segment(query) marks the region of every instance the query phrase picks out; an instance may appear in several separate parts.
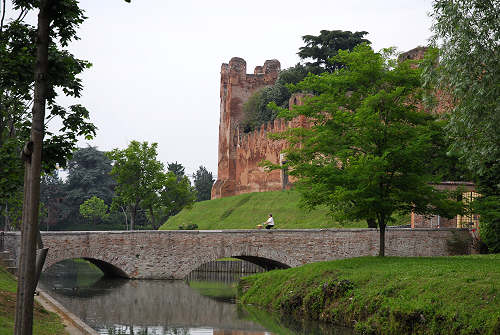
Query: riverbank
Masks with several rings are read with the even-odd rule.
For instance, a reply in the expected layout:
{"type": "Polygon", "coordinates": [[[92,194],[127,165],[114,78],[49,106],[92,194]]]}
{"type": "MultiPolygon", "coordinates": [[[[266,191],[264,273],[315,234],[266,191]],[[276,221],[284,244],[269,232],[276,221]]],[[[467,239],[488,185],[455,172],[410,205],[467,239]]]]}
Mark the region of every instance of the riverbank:
{"type": "Polygon", "coordinates": [[[500,255],[483,255],[427,258],[365,257],[309,264],[302,267],[268,272],[243,278],[240,282],[238,290],[239,301],[244,304],[251,304],[279,312],[284,315],[313,319],[354,328],[356,334],[500,334],[500,255]]]}
{"type": "MultiPolygon", "coordinates": [[[[4,268],[0,266],[0,335],[9,335],[13,333],[14,323],[15,307],[17,283],[15,277],[8,273],[4,268]]],[[[67,333],[60,317],[54,313],[48,311],[37,303],[35,303],[34,314],[34,322],[33,333],[39,335],[62,335],[67,333]]]]}

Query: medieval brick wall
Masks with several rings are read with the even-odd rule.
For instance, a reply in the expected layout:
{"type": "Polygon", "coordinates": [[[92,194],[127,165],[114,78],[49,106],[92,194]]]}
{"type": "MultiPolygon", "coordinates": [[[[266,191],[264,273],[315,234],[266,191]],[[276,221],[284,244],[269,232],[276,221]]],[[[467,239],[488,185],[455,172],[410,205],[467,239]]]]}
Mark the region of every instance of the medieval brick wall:
{"type": "MultiPolygon", "coordinates": [[[[280,63],[276,60],[267,60],[263,66],[257,66],[252,74],[246,74],[246,63],[243,59],[234,57],[228,64],[222,64],[220,96],[221,100],[220,113],[218,163],[218,178],[212,189],[212,199],[245,193],[271,191],[289,188],[290,182],[284,171],[275,170],[269,172],[259,165],[264,159],[276,164],[281,164],[281,154],[288,144],[284,141],[276,141],[268,138],[269,133],[284,131],[290,127],[304,126],[305,122],[303,116],[291,121],[279,119],[272,121],[249,133],[244,133],[239,126],[244,117],[243,110],[243,105],[253,93],[262,88],[274,84],[280,71],[280,63]]],[[[302,104],[302,95],[290,98],[290,105],[302,104]]]]}
{"type": "Polygon", "coordinates": [[[240,58],[234,56],[228,64],[224,63],[221,68],[221,75],[220,96],[221,100],[220,111],[218,163],[218,179],[214,185],[212,191],[212,198],[218,198],[237,194],[236,189],[239,183],[239,175],[237,175],[237,147],[239,138],[238,133],[238,127],[243,118],[243,105],[253,93],[262,88],[274,84],[278,76],[280,69],[280,63],[276,60],[266,60],[263,66],[257,66],[254,70],[254,74],[246,74],[246,61],[240,58]]]}
{"type": "MultiPolygon", "coordinates": [[[[246,63],[243,59],[235,57],[228,64],[222,63],[220,95],[221,99],[220,114],[218,160],[218,169],[217,180],[213,186],[211,195],[212,199],[253,192],[275,191],[289,188],[291,184],[285,172],[280,170],[267,171],[259,164],[266,159],[275,164],[281,164],[283,151],[287,146],[286,141],[276,141],[268,138],[269,133],[285,131],[289,127],[304,126],[308,124],[303,117],[291,121],[277,120],[263,125],[258,129],[246,134],[239,130],[239,125],[244,117],[243,110],[243,105],[253,93],[262,88],[274,84],[280,71],[280,63],[276,60],[267,60],[263,66],[257,66],[252,74],[246,74],[246,63]]],[[[451,96],[445,92],[435,91],[436,103],[433,113],[442,113],[451,109],[452,105],[451,96]]],[[[403,61],[409,59],[423,59],[427,47],[418,47],[400,55],[399,59],[403,61]]],[[[298,94],[290,99],[290,106],[302,104],[303,95],[298,94]]],[[[443,224],[448,225],[443,220],[443,224]]]]}

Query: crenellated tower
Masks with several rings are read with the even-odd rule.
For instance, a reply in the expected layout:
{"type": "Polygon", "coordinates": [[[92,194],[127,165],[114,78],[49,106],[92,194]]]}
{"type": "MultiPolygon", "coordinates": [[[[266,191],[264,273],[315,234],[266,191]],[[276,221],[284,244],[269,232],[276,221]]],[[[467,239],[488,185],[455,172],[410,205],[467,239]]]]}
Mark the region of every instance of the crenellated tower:
{"type": "Polygon", "coordinates": [[[221,69],[220,100],[221,101],[220,110],[219,138],[218,163],[218,179],[212,189],[212,199],[238,194],[236,193],[237,181],[237,159],[238,127],[243,118],[243,105],[253,93],[262,88],[274,84],[280,71],[280,62],[274,59],[265,61],[264,66],[256,66],[253,74],[246,74],[246,62],[243,58],[233,57],[228,64],[226,63],[222,64],[221,69]]]}

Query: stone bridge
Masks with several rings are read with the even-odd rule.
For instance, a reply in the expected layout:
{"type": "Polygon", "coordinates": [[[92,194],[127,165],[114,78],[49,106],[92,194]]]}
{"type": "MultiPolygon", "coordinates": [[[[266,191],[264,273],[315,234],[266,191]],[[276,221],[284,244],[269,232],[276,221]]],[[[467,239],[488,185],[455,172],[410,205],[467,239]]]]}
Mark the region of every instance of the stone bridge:
{"type": "MultiPolygon", "coordinates": [[[[65,259],[84,258],[97,265],[106,274],[129,278],[160,279],[182,279],[202,264],[225,257],[232,257],[250,261],[267,269],[295,267],[308,263],[362,256],[377,255],[379,246],[379,232],[375,229],[330,229],[286,230],[277,229],[273,230],[222,230],[200,231],[144,231],[42,232],[43,243],[49,250],[44,269],[65,259]]],[[[396,228],[386,230],[386,256],[442,256],[449,255],[447,241],[457,234],[470,241],[468,230],[452,229],[414,229],[396,228]]],[[[20,240],[20,232],[4,232],[2,242],[5,249],[10,251],[17,266],[20,240]]]]}

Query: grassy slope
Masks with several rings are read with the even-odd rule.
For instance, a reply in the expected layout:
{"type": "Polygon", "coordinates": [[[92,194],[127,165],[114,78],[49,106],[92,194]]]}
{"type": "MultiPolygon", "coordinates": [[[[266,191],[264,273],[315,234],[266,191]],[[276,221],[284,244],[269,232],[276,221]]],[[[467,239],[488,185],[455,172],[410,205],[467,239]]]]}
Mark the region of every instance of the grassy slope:
{"type": "MultiPolygon", "coordinates": [[[[266,221],[269,213],[273,214],[276,223],[275,227],[279,229],[314,228],[338,228],[342,227],[351,228],[359,227],[366,228],[366,222],[353,222],[342,225],[334,221],[327,214],[327,208],[319,208],[311,212],[299,207],[299,201],[300,195],[294,191],[278,191],[272,192],[252,193],[195,203],[192,209],[185,209],[175,216],[169,219],[160,229],[177,229],[182,225],[197,224],[199,229],[205,230],[222,229],[255,229],[257,224],[266,221]]],[[[409,216],[399,218],[400,224],[409,223],[409,216]]]]}
{"type": "MultiPolygon", "coordinates": [[[[17,284],[15,278],[2,267],[0,265],[0,335],[9,335],[13,333],[14,322],[15,304],[17,284]]],[[[57,315],[49,312],[42,308],[40,305],[36,304],[34,312],[34,334],[43,335],[53,335],[66,334],[63,324],[57,315]]]]}
{"type": "Polygon", "coordinates": [[[476,255],[467,256],[424,258],[366,257],[310,264],[298,268],[278,270],[243,278],[239,287],[240,301],[245,304],[252,304],[278,311],[284,314],[295,314],[338,324],[354,327],[358,334],[500,334],[500,255],[476,255]]]}

